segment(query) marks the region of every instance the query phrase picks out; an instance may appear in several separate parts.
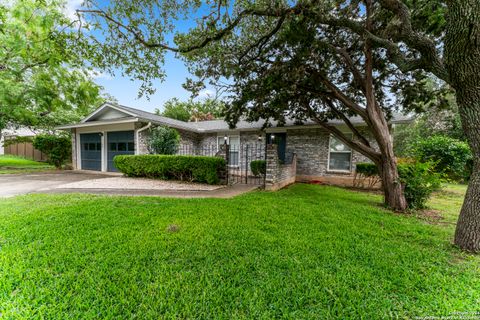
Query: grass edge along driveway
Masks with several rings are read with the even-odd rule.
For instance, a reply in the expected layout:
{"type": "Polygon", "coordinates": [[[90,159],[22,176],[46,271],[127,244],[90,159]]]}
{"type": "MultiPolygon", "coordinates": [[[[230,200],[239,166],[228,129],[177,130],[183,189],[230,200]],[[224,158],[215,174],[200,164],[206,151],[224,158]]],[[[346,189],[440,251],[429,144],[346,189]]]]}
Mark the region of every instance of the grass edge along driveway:
{"type": "Polygon", "coordinates": [[[0,155],[0,174],[9,174],[26,173],[30,173],[42,171],[50,171],[55,169],[54,166],[47,164],[47,163],[35,161],[21,157],[17,156],[9,155],[0,155]]]}
{"type": "Polygon", "coordinates": [[[331,187],[298,184],[278,192],[254,192],[231,199],[166,199],[151,197],[117,197],[82,195],[27,195],[0,201],[0,312],[7,319],[39,318],[60,319],[136,318],[144,319],[173,318],[227,318],[358,319],[406,318],[449,315],[455,312],[480,311],[480,284],[479,257],[461,253],[451,245],[454,228],[448,217],[445,223],[424,220],[412,215],[398,215],[382,209],[379,196],[331,187]]]}

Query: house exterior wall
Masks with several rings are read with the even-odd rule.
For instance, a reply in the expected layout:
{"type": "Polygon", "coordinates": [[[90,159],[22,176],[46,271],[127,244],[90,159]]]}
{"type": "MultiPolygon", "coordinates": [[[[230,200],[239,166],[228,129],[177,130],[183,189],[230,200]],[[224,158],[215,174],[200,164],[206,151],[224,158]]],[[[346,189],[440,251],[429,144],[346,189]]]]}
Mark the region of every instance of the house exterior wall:
{"type": "MultiPolygon", "coordinates": [[[[341,171],[332,171],[328,170],[330,134],[325,130],[321,128],[310,128],[308,129],[287,129],[287,150],[296,154],[297,158],[297,181],[308,181],[317,180],[328,183],[344,185],[352,185],[355,168],[356,163],[363,162],[370,162],[369,159],[360,153],[352,150],[352,154],[351,171],[347,172],[341,171]]],[[[369,138],[373,145],[375,148],[374,138],[369,138]]],[[[366,131],[364,128],[362,131],[366,131]]]]}

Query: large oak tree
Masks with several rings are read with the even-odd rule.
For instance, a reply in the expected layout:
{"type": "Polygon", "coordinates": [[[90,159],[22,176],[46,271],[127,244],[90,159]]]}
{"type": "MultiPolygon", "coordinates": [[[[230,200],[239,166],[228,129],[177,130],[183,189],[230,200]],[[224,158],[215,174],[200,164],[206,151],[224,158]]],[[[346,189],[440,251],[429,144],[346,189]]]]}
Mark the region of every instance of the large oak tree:
{"type": "MultiPolygon", "coordinates": [[[[162,75],[156,68],[167,49],[185,57],[201,80],[208,79],[217,84],[226,78],[226,85],[232,89],[232,108],[228,113],[232,123],[245,113],[251,119],[266,116],[281,121],[283,115],[314,119],[347,144],[366,155],[380,165],[385,189],[386,202],[400,210],[404,205],[399,186],[391,139],[388,129],[389,94],[385,95],[385,88],[391,87],[390,95],[398,93],[399,101],[412,104],[425,93],[423,89],[425,73],[432,74],[452,87],[455,91],[464,130],[475,157],[474,170],[457,226],[455,243],[465,250],[480,251],[480,5],[477,0],[449,0],[446,4],[437,0],[387,0],[275,1],[210,1],[205,4],[199,1],[167,2],[119,0],[105,7],[87,0],[87,8],[80,11],[92,24],[105,32],[107,40],[98,45],[102,53],[98,62],[105,66],[119,58],[133,56],[151,60],[153,69],[143,73],[129,61],[122,60],[132,76],[145,80],[147,87],[152,77],[162,75]],[[379,152],[374,150],[350,124],[347,117],[354,114],[360,116],[368,125],[378,144],[379,152]],[[178,19],[191,16],[198,11],[196,27],[187,33],[176,35],[175,46],[166,41],[178,19]],[[324,121],[332,116],[342,119],[355,133],[356,139],[350,139],[324,121]]],[[[190,81],[191,88],[199,87],[201,83],[190,81]]]]}

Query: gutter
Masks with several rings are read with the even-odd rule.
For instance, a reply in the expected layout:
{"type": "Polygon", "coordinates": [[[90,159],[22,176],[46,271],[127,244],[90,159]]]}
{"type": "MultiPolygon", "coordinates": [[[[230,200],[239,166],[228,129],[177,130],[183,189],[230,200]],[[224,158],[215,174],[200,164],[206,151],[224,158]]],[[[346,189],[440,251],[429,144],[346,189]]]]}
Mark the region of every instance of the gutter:
{"type": "Polygon", "coordinates": [[[149,122],[147,125],[141,128],[136,131],[136,139],[137,145],[135,149],[135,154],[138,155],[139,153],[138,143],[139,141],[139,133],[148,129],[152,126],[152,122],[149,122]]]}

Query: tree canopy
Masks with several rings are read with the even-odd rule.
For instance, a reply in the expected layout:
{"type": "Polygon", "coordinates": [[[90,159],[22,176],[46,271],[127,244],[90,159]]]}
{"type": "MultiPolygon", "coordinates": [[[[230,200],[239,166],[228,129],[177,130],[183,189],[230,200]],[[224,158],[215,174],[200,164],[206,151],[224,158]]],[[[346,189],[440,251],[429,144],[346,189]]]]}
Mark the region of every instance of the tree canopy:
{"type": "Polygon", "coordinates": [[[72,21],[67,18],[62,11],[62,3],[54,1],[21,0],[23,1],[13,1],[10,5],[0,4],[0,131],[8,125],[13,126],[24,126],[50,128],[58,125],[76,121],[89,112],[102,101],[101,93],[101,87],[93,82],[90,71],[85,68],[83,57],[77,55],[72,43],[75,39],[74,33],[67,31],[73,27],[72,21]]]}
{"type": "Polygon", "coordinates": [[[187,101],[181,101],[174,97],[166,102],[163,107],[163,111],[156,109],[155,113],[171,118],[183,121],[200,121],[217,119],[222,117],[222,114],[225,108],[225,103],[219,100],[209,98],[197,101],[191,99],[187,101]]]}

